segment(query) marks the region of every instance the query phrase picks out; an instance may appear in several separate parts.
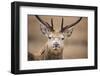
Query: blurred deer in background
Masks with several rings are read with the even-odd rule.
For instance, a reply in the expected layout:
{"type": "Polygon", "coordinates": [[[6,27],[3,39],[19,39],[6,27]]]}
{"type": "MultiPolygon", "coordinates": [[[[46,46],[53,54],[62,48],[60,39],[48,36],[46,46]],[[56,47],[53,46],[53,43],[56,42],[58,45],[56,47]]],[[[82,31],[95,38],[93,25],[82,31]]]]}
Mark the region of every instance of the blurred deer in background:
{"type": "Polygon", "coordinates": [[[54,27],[53,23],[53,19],[51,19],[51,24],[48,23],[43,20],[38,16],[37,15],[35,16],[40,23],[41,23],[40,26],[41,31],[48,39],[48,41],[47,42],[41,50],[42,51],[38,51],[40,52],[38,55],[34,54],[33,56],[33,60],[44,60],[59,59],[63,59],[63,55],[64,43],[64,39],[67,39],[65,38],[70,37],[73,31],[73,28],[70,28],[74,26],[81,21],[82,17],[81,17],[75,22],[69,25],[66,25],[64,28],[63,24],[63,20],[64,21],[62,17],[61,28],[61,30],[59,31],[54,30],[53,25],[54,27]]]}

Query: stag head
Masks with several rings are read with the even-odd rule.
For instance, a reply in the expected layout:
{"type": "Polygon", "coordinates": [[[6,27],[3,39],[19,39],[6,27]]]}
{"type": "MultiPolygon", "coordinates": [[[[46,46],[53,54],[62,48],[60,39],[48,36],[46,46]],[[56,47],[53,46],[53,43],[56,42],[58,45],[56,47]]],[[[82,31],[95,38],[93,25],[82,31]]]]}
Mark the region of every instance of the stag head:
{"type": "Polygon", "coordinates": [[[35,15],[35,16],[40,23],[41,23],[40,26],[41,31],[48,39],[48,47],[52,49],[50,50],[54,50],[63,49],[64,44],[64,40],[66,37],[70,37],[73,31],[73,28],[71,27],[73,27],[78,23],[81,21],[82,17],[81,17],[75,22],[69,25],[66,25],[64,28],[63,24],[64,20],[62,17],[61,26],[61,30],[58,32],[55,31],[53,27],[54,27],[53,23],[53,19],[51,17],[51,24],[50,24],[47,22],[46,22],[43,20],[37,15],[35,15]]]}

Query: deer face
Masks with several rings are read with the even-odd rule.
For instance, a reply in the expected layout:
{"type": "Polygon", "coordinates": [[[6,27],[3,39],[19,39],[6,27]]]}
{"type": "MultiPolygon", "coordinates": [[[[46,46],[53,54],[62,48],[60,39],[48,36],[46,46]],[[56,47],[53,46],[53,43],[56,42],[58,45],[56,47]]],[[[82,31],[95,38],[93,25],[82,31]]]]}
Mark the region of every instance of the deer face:
{"type": "Polygon", "coordinates": [[[64,42],[64,35],[62,33],[58,32],[50,32],[48,36],[48,47],[49,47],[54,50],[60,49],[63,48],[64,42]]]}
{"type": "Polygon", "coordinates": [[[49,48],[53,50],[58,50],[63,48],[64,44],[64,42],[65,38],[70,37],[73,31],[73,28],[69,28],[71,27],[78,23],[82,18],[81,18],[77,21],[70,25],[63,27],[63,19],[62,17],[61,30],[57,32],[58,31],[54,30],[53,25],[53,21],[51,18],[51,25],[48,23],[44,21],[38,16],[36,14],[36,18],[40,21],[39,22],[43,24],[40,24],[40,28],[42,33],[48,38],[48,42],[47,43],[49,48]]]}

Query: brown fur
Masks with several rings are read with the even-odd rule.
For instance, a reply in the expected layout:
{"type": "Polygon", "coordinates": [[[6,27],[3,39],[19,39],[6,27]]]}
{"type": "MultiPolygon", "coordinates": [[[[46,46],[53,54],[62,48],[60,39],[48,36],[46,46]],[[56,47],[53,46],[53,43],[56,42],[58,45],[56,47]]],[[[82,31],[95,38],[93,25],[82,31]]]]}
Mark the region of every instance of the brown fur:
{"type": "MultiPolygon", "coordinates": [[[[29,55],[31,55],[31,58],[33,60],[49,60],[62,59],[63,58],[62,54],[63,56],[63,49],[58,49],[60,50],[56,49],[58,50],[52,50],[52,52],[50,48],[48,48],[47,44],[42,50],[38,52],[33,54],[33,57],[32,54],[29,53],[29,55]]],[[[30,56],[29,56],[29,57],[30,57],[30,56]]]]}

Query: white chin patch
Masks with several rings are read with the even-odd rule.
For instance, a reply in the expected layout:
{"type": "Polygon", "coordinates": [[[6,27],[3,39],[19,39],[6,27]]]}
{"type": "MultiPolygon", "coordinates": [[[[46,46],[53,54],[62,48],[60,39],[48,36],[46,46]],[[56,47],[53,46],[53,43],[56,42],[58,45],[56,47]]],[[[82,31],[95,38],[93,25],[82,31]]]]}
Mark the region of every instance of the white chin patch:
{"type": "Polygon", "coordinates": [[[61,47],[53,47],[53,50],[56,50],[60,48],[61,47]]]}

